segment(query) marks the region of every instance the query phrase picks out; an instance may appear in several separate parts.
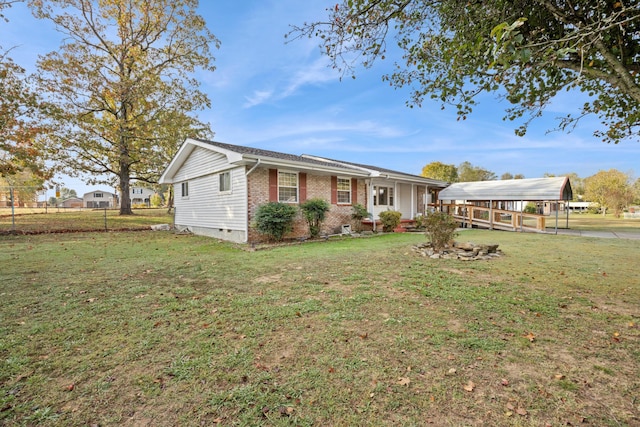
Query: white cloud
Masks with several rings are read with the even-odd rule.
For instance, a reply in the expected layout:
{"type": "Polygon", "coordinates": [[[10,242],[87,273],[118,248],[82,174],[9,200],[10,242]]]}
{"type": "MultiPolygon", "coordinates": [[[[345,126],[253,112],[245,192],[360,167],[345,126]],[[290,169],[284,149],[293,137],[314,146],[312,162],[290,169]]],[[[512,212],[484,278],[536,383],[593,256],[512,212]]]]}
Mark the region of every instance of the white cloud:
{"type": "Polygon", "coordinates": [[[245,97],[247,102],[243,105],[246,108],[250,108],[257,105],[264,103],[270,99],[273,95],[273,91],[269,90],[263,91],[254,91],[253,95],[249,97],[245,97]]]}

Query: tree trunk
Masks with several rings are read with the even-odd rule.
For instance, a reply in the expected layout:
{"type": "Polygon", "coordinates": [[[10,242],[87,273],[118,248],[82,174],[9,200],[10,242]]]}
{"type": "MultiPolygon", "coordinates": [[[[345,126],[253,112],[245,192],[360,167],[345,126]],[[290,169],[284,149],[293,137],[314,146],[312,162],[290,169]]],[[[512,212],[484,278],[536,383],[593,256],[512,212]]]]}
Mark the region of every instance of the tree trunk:
{"type": "Polygon", "coordinates": [[[120,208],[120,215],[134,215],[131,207],[130,184],[129,165],[121,161],[119,179],[120,181],[119,186],[121,195],[120,208]]]}
{"type": "Polygon", "coordinates": [[[168,209],[167,213],[171,213],[174,206],[174,205],[173,184],[169,184],[168,194],[168,198],[167,203],[168,209]]]}

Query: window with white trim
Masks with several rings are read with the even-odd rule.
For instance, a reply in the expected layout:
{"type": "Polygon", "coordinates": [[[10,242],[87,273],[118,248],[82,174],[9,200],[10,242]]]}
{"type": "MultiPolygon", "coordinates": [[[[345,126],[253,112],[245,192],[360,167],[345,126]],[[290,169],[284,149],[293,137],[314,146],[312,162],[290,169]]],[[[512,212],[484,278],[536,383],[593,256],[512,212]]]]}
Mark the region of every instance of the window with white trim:
{"type": "Polygon", "coordinates": [[[374,206],[394,206],[394,188],[392,187],[374,186],[374,206]]]}
{"type": "Polygon", "coordinates": [[[219,176],[219,191],[222,192],[227,192],[231,191],[231,175],[229,171],[218,174],[220,175],[219,176]]]}
{"type": "Polygon", "coordinates": [[[298,203],[298,174],[294,172],[286,172],[278,171],[278,201],[284,203],[298,203]]]}
{"type": "Polygon", "coordinates": [[[94,198],[103,198],[103,193],[94,193],[94,198]]]}
{"type": "Polygon", "coordinates": [[[337,177],[337,204],[351,204],[351,178],[343,178],[337,177]]]}
{"type": "Polygon", "coordinates": [[[181,183],[181,197],[183,197],[184,198],[189,196],[188,183],[189,182],[185,182],[181,183]]]}

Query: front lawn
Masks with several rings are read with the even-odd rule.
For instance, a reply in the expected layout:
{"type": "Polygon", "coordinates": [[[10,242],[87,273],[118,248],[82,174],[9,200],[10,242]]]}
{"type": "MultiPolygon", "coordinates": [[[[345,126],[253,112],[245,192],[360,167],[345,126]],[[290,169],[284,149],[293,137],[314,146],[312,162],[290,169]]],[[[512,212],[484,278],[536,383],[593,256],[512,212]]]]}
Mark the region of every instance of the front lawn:
{"type": "Polygon", "coordinates": [[[256,251],[208,238],[164,232],[51,234],[0,237],[0,424],[11,426],[208,425],[285,426],[354,425],[363,426],[398,425],[631,426],[640,424],[640,280],[636,269],[640,251],[637,241],[467,230],[457,240],[500,244],[504,257],[490,261],[433,260],[413,254],[411,245],[425,240],[421,234],[406,233],[294,245],[256,251]]]}

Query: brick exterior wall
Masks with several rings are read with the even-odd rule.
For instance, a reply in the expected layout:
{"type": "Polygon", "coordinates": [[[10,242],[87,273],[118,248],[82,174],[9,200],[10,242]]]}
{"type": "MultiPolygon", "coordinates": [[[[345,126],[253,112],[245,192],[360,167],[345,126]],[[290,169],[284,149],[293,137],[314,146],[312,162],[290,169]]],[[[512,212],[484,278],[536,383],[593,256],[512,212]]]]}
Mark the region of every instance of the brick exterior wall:
{"type": "MultiPolygon", "coordinates": [[[[248,209],[249,231],[249,242],[259,242],[264,240],[264,236],[260,235],[252,224],[256,211],[260,205],[269,202],[269,170],[265,168],[256,168],[248,177],[248,209]]],[[[351,218],[352,210],[352,205],[340,205],[332,204],[322,225],[321,234],[337,234],[341,232],[342,225],[347,224],[354,226],[351,218]]],[[[318,198],[331,202],[331,176],[323,176],[307,173],[307,199],[318,198]]],[[[294,238],[309,237],[308,225],[300,213],[295,220],[293,232],[289,233],[285,238],[294,238]]],[[[356,201],[361,204],[365,204],[365,185],[363,180],[358,180],[356,189],[352,188],[352,192],[357,191],[356,201]]]]}

